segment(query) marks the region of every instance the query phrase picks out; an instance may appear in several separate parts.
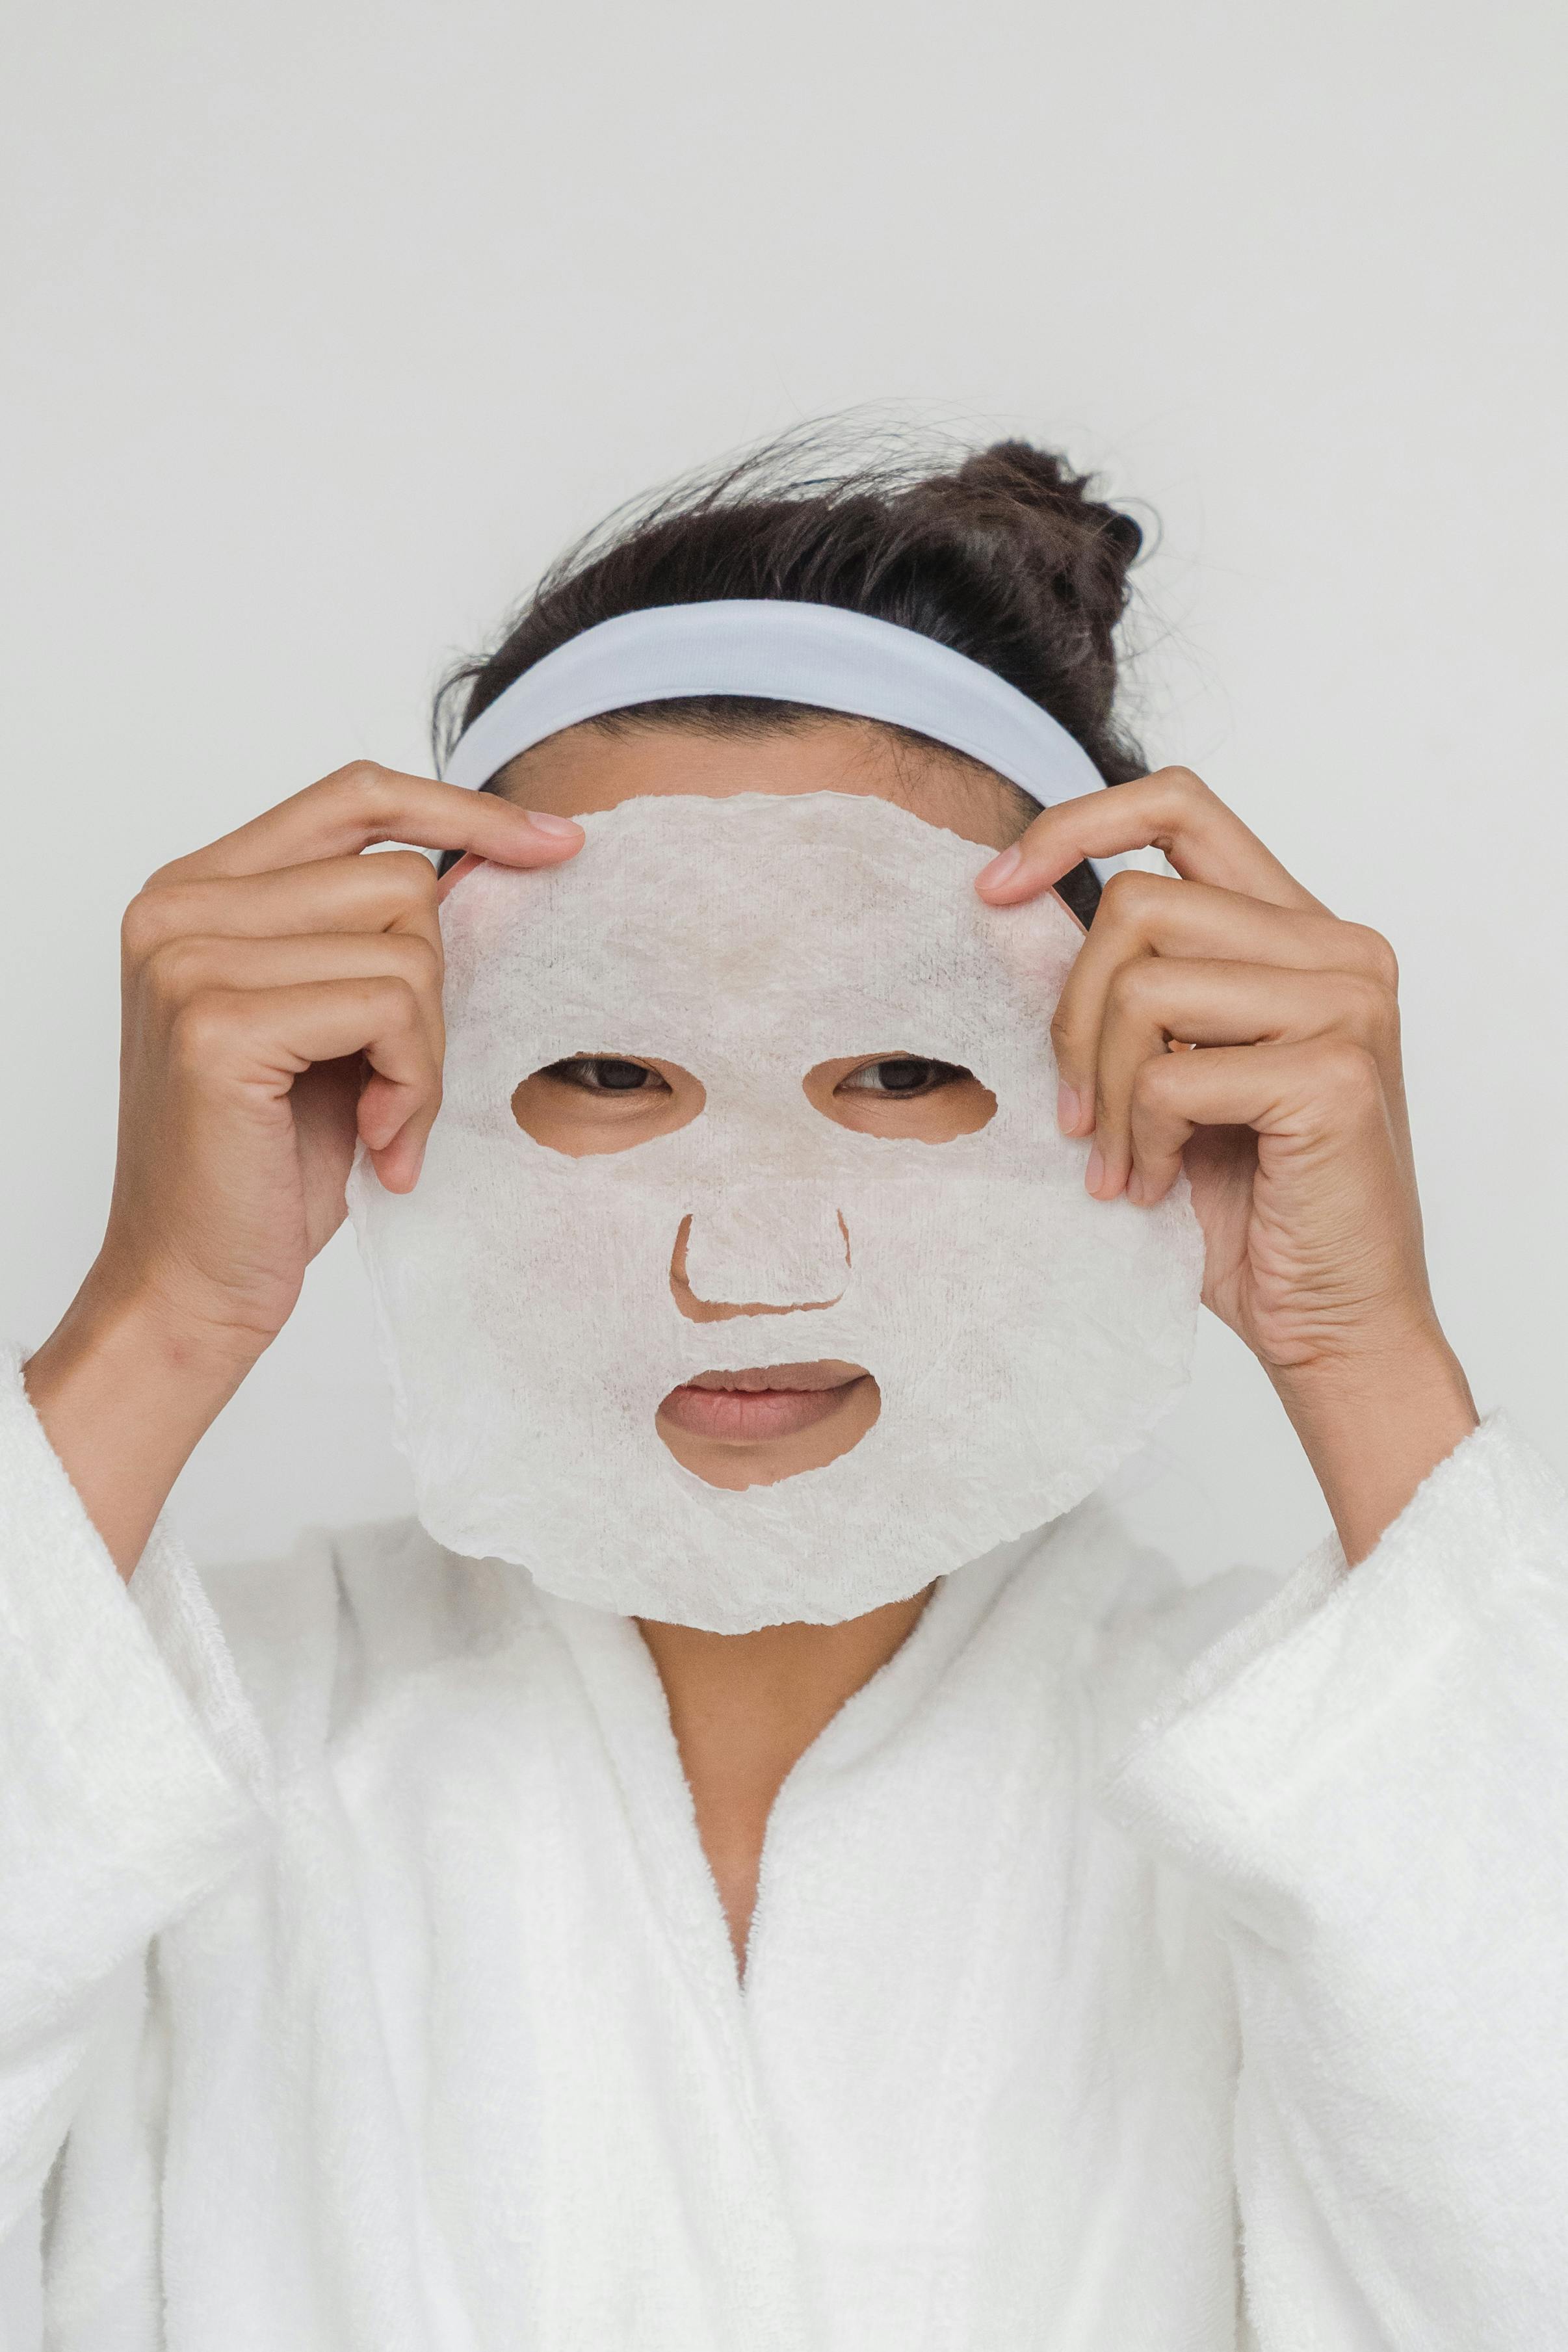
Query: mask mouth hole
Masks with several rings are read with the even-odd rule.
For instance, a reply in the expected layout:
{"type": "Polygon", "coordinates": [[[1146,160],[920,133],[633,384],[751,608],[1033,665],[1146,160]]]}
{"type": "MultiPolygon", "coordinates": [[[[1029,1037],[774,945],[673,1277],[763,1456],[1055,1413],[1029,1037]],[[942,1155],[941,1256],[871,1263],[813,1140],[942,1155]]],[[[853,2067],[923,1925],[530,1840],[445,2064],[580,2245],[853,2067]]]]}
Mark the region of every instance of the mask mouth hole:
{"type": "Polygon", "coordinates": [[[813,1107],[844,1129],[879,1137],[940,1144],[984,1129],[995,1115],[996,1096],[968,1068],[928,1055],[903,1049],[834,1059],[816,1066],[805,1076],[802,1087],[813,1107]]]}
{"type": "Polygon", "coordinates": [[[511,1111],[520,1128],[541,1146],[573,1158],[620,1152],[679,1130],[700,1116],[705,1108],[706,1092],[699,1080],[679,1065],[597,1046],[551,1063],[521,1082],[511,1095],[511,1111]]]}
{"type": "Polygon", "coordinates": [[[825,1467],[858,1446],[880,1416],[880,1392],[875,1379],[861,1367],[836,1360],[703,1373],[668,1392],[655,1414],[655,1431],[675,1460],[710,1486],[734,1492],[777,1484],[808,1470],[825,1467]]]}

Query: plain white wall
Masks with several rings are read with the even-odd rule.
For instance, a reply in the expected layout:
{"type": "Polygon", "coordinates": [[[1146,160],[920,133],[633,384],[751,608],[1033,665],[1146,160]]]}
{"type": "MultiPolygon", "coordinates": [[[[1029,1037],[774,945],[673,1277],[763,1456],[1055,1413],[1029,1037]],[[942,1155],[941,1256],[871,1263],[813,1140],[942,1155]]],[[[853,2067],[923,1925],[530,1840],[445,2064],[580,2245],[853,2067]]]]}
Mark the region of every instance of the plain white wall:
{"type": "MultiPolygon", "coordinates": [[[[519,7],[515,0],[142,0],[134,9],[58,0],[12,16],[0,128],[9,210],[5,282],[4,921],[0,926],[0,1329],[37,1341],[61,1310],[96,1247],[112,1165],[117,915],[144,873],[356,753],[422,767],[427,689],[450,653],[479,639],[563,540],[648,482],[797,418],[870,401],[982,434],[1017,429],[1058,443],[1163,517],[1137,692],[1152,753],[1197,764],[1321,896],[1388,931],[1403,956],[1411,1079],[1438,1299],[1484,1403],[1504,1400],[1568,1468],[1561,1209],[1568,971],[1559,903],[1568,836],[1563,779],[1563,18],[1545,6],[1440,0],[1320,0],[1310,11],[1234,1],[797,1],[788,11],[701,0],[519,7]]],[[[394,1515],[405,1505],[351,1245],[321,1263],[304,1307],[184,1478],[178,1505],[199,1553],[265,1553],[307,1521],[394,1515]]],[[[1214,1332],[1142,1508],[1194,1569],[1215,1557],[1286,1562],[1323,1524],[1317,1495],[1250,1360],[1214,1332]]],[[[12,2252],[16,2343],[30,2342],[26,2248],[12,2252]]]]}

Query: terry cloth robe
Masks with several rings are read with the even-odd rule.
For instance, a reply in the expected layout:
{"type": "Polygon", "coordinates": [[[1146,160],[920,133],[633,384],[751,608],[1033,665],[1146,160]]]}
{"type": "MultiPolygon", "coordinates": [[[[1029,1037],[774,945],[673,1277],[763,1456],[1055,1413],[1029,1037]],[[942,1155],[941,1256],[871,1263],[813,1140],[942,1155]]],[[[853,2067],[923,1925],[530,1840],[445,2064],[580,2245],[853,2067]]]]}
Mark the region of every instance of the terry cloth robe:
{"type": "Polygon", "coordinates": [[[0,2227],[42,2188],[50,2352],[1547,2352],[1568,2338],[1568,1506],[1551,1471],[1498,1420],[1461,1444],[1353,1571],[1329,1545],[1278,1587],[1246,1578],[1186,1591],[1093,1506],[944,1580],[905,1645],[837,1716],[788,1777],[770,1821],[742,1987],[652,1664],[633,1622],[548,1597],[514,1569],[448,1556],[411,1524],[309,1539],[285,1562],[195,1574],[161,1530],[127,1586],[114,1570],[28,1408],[11,1366],[0,1402],[0,2227]]]}

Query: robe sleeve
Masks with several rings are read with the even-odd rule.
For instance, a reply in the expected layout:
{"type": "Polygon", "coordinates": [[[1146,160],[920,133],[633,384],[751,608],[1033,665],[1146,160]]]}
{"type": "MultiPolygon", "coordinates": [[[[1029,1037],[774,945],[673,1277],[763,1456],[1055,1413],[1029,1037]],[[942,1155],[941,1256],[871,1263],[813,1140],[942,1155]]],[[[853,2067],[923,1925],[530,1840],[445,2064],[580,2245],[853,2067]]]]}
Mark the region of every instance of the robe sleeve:
{"type": "Polygon", "coordinates": [[[1122,1824],[1202,1885],[1231,1952],[1242,2042],[1234,2143],[1247,2313],[1262,2352],[1372,2345],[1431,2352],[1521,2351],[1561,2340],[1568,2299],[1568,1499],[1552,1469],[1498,1416],[1435,1470],[1372,1554],[1352,1570],[1335,1544],[1309,1558],[1270,1601],[1194,1661],[1111,1772],[1106,1797],[1122,1824]]]}
{"type": "Polygon", "coordinates": [[[142,1969],[152,1937],[222,1877],[266,1826],[268,1766],[264,1747],[200,1583],[161,1525],[127,1587],[93,1528],[27,1401],[16,1350],[0,1354],[0,2238],[31,2202],[68,2131],[75,2107],[106,2042],[141,2006],[142,1969]]]}

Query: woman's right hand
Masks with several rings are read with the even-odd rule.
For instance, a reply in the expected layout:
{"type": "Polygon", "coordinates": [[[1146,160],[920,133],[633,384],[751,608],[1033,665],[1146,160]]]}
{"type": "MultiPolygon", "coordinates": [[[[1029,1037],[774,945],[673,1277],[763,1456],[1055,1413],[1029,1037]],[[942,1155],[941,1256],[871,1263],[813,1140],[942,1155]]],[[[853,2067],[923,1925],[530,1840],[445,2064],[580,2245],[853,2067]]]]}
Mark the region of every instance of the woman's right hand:
{"type": "Polygon", "coordinates": [[[127,910],[122,933],[123,1033],[119,1150],[110,1218],[99,1257],[61,1326],[26,1366],[26,1385],[47,1432],[122,1570],[128,1575],[184,1458],[292,1312],[307,1265],[344,1217],[343,1189],[358,1137],[390,1190],[412,1189],[441,1097],[442,964],[434,867],[415,849],[361,855],[385,841],[460,851],[518,868],[557,865],[582,845],[582,830],[566,819],[535,817],[503,800],[358,762],[311,786],[244,827],[153,874],[127,910]]]}

